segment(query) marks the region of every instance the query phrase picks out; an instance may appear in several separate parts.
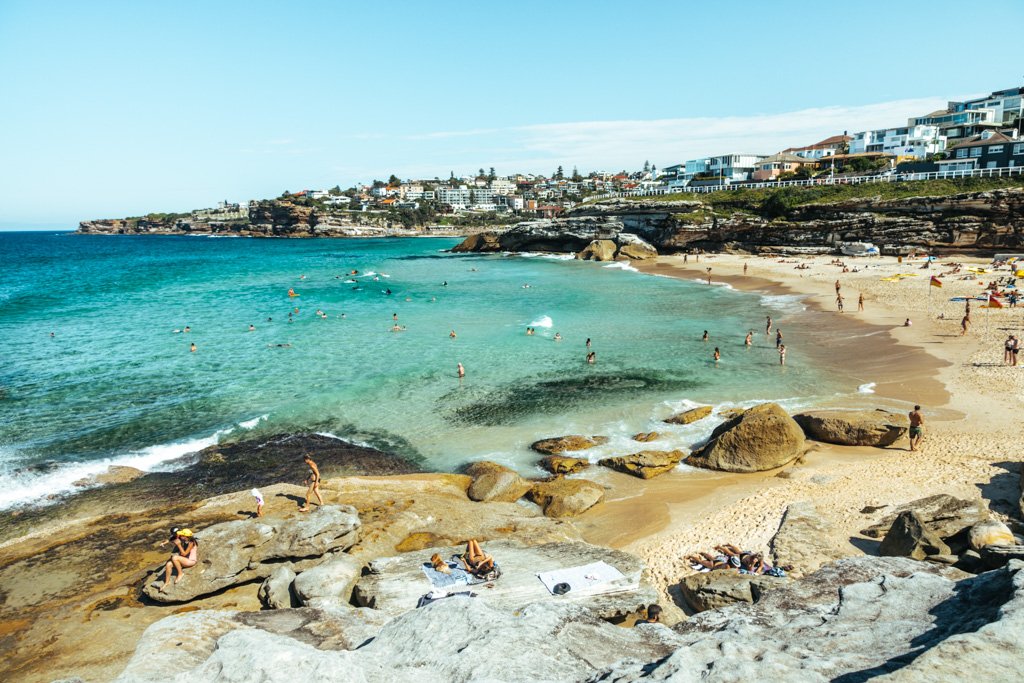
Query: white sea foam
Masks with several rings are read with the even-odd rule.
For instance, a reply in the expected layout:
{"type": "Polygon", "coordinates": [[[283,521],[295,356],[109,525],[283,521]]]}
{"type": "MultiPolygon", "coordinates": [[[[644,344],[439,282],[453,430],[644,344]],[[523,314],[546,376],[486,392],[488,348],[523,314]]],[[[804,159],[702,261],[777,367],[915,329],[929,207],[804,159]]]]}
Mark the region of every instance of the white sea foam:
{"type": "Polygon", "coordinates": [[[170,463],[185,455],[219,443],[222,437],[232,432],[233,428],[216,431],[210,436],[156,445],[110,458],[60,466],[42,471],[24,470],[13,470],[9,465],[17,459],[8,455],[2,458],[4,469],[0,470],[0,510],[29,503],[48,503],[48,496],[83,490],[74,483],[105,472],[112,466],[128,466],[144,471],[168,471],[175,468],[170,463]]]}
{"type": "MultiPolygon", "coordinates": [[[[712,280],[711,284],[714,286],[723,288],[729,290],[735,291],[735,288],[730,284],[726,282],[716,281],[712,280]]],[[[706,276],[703,278],[693,278],[692,280],[699,283],[707,285],[708,284],[706,276]]]]}
{"type": "Polygon", "coordinates": [[[239,427],[247,430],[255,428],[261,422],[267,420],[269,416],[268,414],[265,414],[252,419],[240,422],[238,424],[239,427]]]}
{"type": "Polygon", "coordinates": [[[527,326],[534,327],[551,328],[553,325],[553,319],[549,316],[545,315],[532,322],[527,326]]]}
{"type": "Polygon", "coordinates": [[[861,394],[874,394],[875,392],[876,382],[869,382],[859,386],[857,391],[861,394]]]}
{"type": "Polygon", "coordinates": [[[546,253],[544,254],[540,254],[540,257],[555,260],[575,260],[576,257],[574,253],[546,253]]]}
{"type": "Polygon", "coordinates": [[[630,264],[626,262],[619,261],[615,261],[606,264],[602,267],[606,268],[619,269],[627,271],[636,272],[640,272],[630,264]]]}
{"type": "Polygon", "coordinates": [[[808,307],[803,302],[803,295],[761,295],[760,300],[762,305],[784,312],[791,313],[804,311],[808,307]]]}

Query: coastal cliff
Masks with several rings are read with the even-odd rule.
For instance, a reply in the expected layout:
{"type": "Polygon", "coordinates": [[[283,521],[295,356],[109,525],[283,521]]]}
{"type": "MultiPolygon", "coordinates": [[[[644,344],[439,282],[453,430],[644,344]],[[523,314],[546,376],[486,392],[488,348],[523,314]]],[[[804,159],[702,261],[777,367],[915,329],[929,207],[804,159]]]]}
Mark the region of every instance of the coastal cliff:
{"type": "Polygon", "coordinates": [[[693,201],[619,200],[579,205],[564,218],[523,222],[502,234],[475,236],[457,247],[455,251],[546,251],[577,252],[595,240],[615,239],[620,233],[637,234],[664,254],[697,249],[753,252],[792,248],[831,252],[842,242],[872,242],[891,255],[916,248],[935,250],[1015,250],[1024,247],[1024,188],[1008,188],[937,196],[916,196],[885,199],[880,196],[804,203],[799,192],[758,193],[751,191],[722,192],[693,201]]]}

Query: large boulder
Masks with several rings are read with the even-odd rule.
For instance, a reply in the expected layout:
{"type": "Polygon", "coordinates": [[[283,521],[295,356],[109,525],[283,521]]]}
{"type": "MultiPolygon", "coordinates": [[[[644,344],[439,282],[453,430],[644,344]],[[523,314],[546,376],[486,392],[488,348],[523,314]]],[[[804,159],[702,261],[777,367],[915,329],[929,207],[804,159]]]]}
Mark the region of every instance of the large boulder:
{"type": "Polygon", "coordinates": [[[349,549],[359,540],[360,522],[357,512],[353,507],[332,505],[314,508],[310,513],[277,520],[262,518],[232,521],[195,530],[199,541],[198,562],[194,567],[185,570],[184,577],[163,590],[163,565],[148,575],[141,591],[154,601],[168,603],[188,601],[236,585],[266,578],[283,563],[290,562],[299,567],[303,561],[315,560],[330,551],[340,552],[349,549]]]}
{"type": "MultiPolygon", "coordinates": [[[[449,588],[451,592],[471,590],[476,593],[475,604],[516,610],[534,602],[573,602],[583,605],[595,615],[605,618],[627,615],[646,603],[658,601],[655,589],[641,580],[645,565],[641,559],[629,553],[580,542],[547,544],[528,546],[509,541],[490,541],[481,544],[482,549],[493,557],[501,575],[497,580],[485,583],[449,588]],[[573,590],[561,596],[553,596],[537,577],[538,573],[587,565],[596,562],[603,562],[618,570],[623,576],[617,580],[588,589],[573,590]]],[[[446,559],[463,551],[462,547],[435,548],[372,561],[354,588],[353,601],[355,605],[370,607],[395,616],[415,608],[420,597],[431,591],[432,586],[421,568],[435,552],[446,559]]]]}
{"type": "Polygon", "coordinates": [[[1004,524],[997,520],[991,519],[976,523],[970,528],[968,534],[969,545],[972,550],[979,551],[988,546],[1011,546],[1016,544],[1017,542],[1010,529],[1004,524]]]}
{"type": "Polygon", "coordinates": [[[700,420],[712,414],[713,406],[700,406],[695,408],[685,410],[675,414],[663,420],[667,424],[685,425],[700,420]]]}
{"type": "Polygon", "coordinates": [[[603,487],[589,480],[558,478],[550,481],[534,483],[527,496],[542,508],[545,516],[555,518],[572,517],[581,514],[595,505],[603,499],[605,493],[603,487]]]}
{"type": "Polygon", "coordinates": [[[981,566],[985,569],[996,569],[1004,566],[1009,562],[1013,560],[1024,562],[1024,545],[985,545],[979,552],[981,566]]]}
{"type": "Polygon", "coordinates": [[[295,578],[291,588],[298,602],[308,606],[321,606],[326,603],[348,603],[353,588],[360,576],[365,562],[344,554],[299,573],[295,578]]]}
{"type": "Polygon", "coordinates": [[[696,613],[738,603],[754,603],[766,592],[787,584],[791,579],[762,575],[740,574],[737,570],[723,569],[686,576],[679,584],[680,591],[690,608],[696,613]]]}
{"type": "Polygon", "coordinates": [[[790,574],[797,577],[812,573],[828,562],[858,554],[855,548],[847,542],[839,540],[840,536],[835,528],[819,514],[813,503],[806,501],[797,501],[787,507],[779,528],[770,543],[772,565],[793,567],[790,574]]]}
{"type": "Polygon", "coordinates": [[[764,403],[749,409],[742,414],[720,425],[714,430],[708,443],[685,460],[688,465],[730,472],[754,472],[773,469],[788,464],[803,453],[805,445],[804,434],[797,424],[781,407],[774,403],[764,403]]]}
{"type": "Polygon", "coordinates": [[[951,550],[941,539],[938,535],[926,528],[922,520],[912,511],[905,511],[898,516],[879,546],[878,551],[881,556],[908,557],[917,560],[923,560],[930,556],[951,554],[951,550]]]}
{"type": "Polygon", "coordinates": [[[875,411],[863,410],[821,410],[804,412],[794,416],[794,420],[801,426],[807,438],[827,443],[852,446],[867,446],[884,447],[889,446],[906,435],[909,428],[909,420],[907,416],[880,409],[875,411]]]}
{"type": "Polygon", "coordinates": [[[607,443],[608,438],[603,436],[566,435],[537,441],[531,444],[532,449],[543,454],[552,455],[583,450],[607,443]]]}
{"type": "Polygon", "coordinates": [[[258,592],[258,598],[264,607],[270,609],[283,609],[297,606],[292,589],[292,583],[297,576],[290,566],[282,565],[276,569],[262,583],[258,592]]]}
{"type": "Polygon", "coordinates": [[[658,251],[650,244],[635,234],[629,233],[620,233],[615,240],[619,244],[618,255],[621,258],[627,258],[631,260],[642,260],[654,258],[658,257],[658,251]]]}
{"type": "Polygon", "coordinates": [[[470,464],[466,469],[467,474],[473,479],[466,493],[471,500],[485,502],[515,502],[525,494],[530,488],[531,484],[514,471],[497,463],[486,461],[479,461],[470,464]]]}
{"type": "Polygon", "coordinates": [[[563,475],[579,473],[590,466],[590,461],[583,459],[557,455],[549,455],[539,461],[539,465],[548,472],[558,475],[563,475]]]}
{"type": "Polygon", "coordinates": [[[474,234],[468,236],[459,244],[452,248],[452,252],[458,253],[475,252],[494,252],[502,250],[498,235],[492,232],[482,232],[474,234]]]}
{"type": "Polygon", "coordinates": [[[666,451],[646,450],[624,456],[612,457],[599,460],[600,465],[644,479],[649,479],[670,471],[676,467],[686,454],[681,450],[666,451]]]}
{"type": "Polygon", "coordinates": [[[899,515],[907,511],[913,511],[924,524],[927,529],[943,540],[951,549],[953,553],[959,554],[968,548],[968,531],[973,524],[990,519],[990,514],[982,499],[958,499],[944,493],[913,501],[898,507],[877,523],[861,531],[864,536],[879,539],[885,536],[899,515]]]}
{"type": "Polygon", "coordinates": [[[608,240],[594,240],[588,245],[576,254],[576,258],[580,260],[606,261],[610,261],[614,260],[617,248],[615,242],[608,240]]]}

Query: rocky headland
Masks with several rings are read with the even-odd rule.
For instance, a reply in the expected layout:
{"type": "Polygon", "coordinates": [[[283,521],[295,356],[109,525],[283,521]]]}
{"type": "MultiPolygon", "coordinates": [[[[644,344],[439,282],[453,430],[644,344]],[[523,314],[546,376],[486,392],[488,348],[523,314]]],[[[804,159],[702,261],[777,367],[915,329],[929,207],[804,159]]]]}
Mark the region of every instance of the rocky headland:
{"type": "Polygon", "coordinates": [[[679,201],[651,199],[616,199],[580,204],[561,218],[521,222],[505,232],[473,235],[453,250],[461,252],[511,251],[570,252],[595,260],[636,259],[691,250],[747,252],[776,251],[832,252],[843,242],[872,242],[886,254],[906,253],[919,248],[934,252],[974,250],[1015,250],[1024,247],[1024,187],[933,196],[887,199],[881,196],[808,203],[798,187],[791,192],[781,190],[768,194],[740,190],[679,201]],[[626,245],[640,240],[641,249],[633,251],[626,245]]]}

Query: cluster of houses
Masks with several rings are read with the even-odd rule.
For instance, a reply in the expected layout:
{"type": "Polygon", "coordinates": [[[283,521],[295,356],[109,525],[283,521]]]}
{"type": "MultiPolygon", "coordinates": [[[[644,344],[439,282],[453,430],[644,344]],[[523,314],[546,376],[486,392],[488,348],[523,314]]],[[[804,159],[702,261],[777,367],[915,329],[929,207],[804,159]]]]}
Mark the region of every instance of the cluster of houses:
{"type": "Polygon", "coordinates": [[[695,159],[663,169],[660,179],[670,189],[681,189],[692,184],[725,184],[769,181],[801,175],[808,177],[824,172],[839,173],[850,170],[861,172],[868,168],[918,172],[931,171],[953,171],[1024,166],[1024,140],[1021,135],[1024,118],[1024,88],[1018,87],[993,92],[987,96],[965,101],[951,101],[945,109],[909,118],[906,125],[833,136],[804,147],[792,147],[771,155],[733,153],[695,159]]]}
{"type": "MultiPolygon", "coordinates": [[[[726,185],[818,176],[872,172],[909,173],[1024,167],[1024,86],[997,91],[977,99],[949,102],[945,109],[909,118],[906,125],[835,135],[806,146],[788,148],[771,155],[734,153],[692,159],[660,170],[646,162],[640,171],[565,176],[560,169],[551,177],[523,173],[500,178],[493,173],[459,178],[403,181],[393,176],[391,180],[345,189],[293,192],[290,197],[310,199],[335,208],[364,211],[419,208],[425,203],[445,213],[475,212],[553,217],[590,195],[612,192],[680,192],[689,186],[726,185]]],[[[194,211],[192,217],[202,220],[233,220],[245,217],[250,205],[222,202],[217,208],[194,211]]]]}

